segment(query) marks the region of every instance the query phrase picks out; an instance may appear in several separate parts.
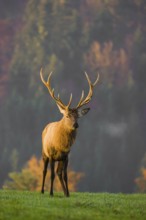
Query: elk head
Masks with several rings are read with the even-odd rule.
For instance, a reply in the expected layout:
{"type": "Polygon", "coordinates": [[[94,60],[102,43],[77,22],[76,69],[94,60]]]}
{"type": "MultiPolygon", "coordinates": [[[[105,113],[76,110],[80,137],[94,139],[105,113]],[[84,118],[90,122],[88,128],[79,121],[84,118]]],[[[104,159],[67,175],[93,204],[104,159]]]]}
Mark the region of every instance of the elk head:
{"type": "Polygon", "coordinates": [[[90,109],[91,108],[87,108],[81,109],[81,107],[87,104],[88,104],[92,97],[93,93],[93,88],[97,83],[99,79],[99,73],[94,83],[91,83],[91,82],[87,73],[85,71],[85,75],[87,79],[89,86],[89,90],[88,94],[84,99],[84,89],[82,92],[81,97],[76,107],[74,108],[70,108],[72,100],[72,95],[71,93],[70,98],[68,104],[66,105],[62,102],[58,94],[57,98],[54,93],[54,89],[52,89],[50,84],[50,80],[52,73],[52,72],[49,74],[48,79],[46,82],[43,77],[42,69],[41,68],[40,75],[41,79],[43,83],[47,88],[51,96],[55,101],[60,111],[63,115],[62,121],[69,129],[74,130],[78,128],[78,119],[86,114],[87,114],[90,109]]]}

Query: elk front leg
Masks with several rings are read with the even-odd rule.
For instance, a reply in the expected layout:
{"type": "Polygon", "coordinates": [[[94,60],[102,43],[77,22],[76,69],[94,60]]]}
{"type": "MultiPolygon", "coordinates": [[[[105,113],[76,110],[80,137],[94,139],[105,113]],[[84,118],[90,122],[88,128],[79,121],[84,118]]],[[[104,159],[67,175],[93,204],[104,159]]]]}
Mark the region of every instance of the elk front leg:
{"type": "Polygon", "coordinates": [[[68,157],[67,157],[64,163],[64,179],[66,190],[66,196],[69,197],[68,183],[68,177],[67,173],[68,161],[68,157]]]}
{"type": "Polygon", "coordinates": [[[47,172],[47,170],[49,159],[47,157],[43,157],[44,167],[43,174],[42,187],[41,192],[44,193],[44,188],[45,180],[47,172]]]}
{"type": "Polygon", "coordinates": [[[53,196],[53,186],[55,175],[54,169],[55,165],[55,162],[52,158],[50,161],[51,175],[51,183],[50,192],[50,196],[53,196]]]}
{"type": "Polygon", "coordinates": [[[63,180],[62,173],[64,169],[64,161],[59,161],[58,164],[57,170],[57,174],[59,178],[63,191],[65,196],[67,196],[67,191],[63,180]]]}

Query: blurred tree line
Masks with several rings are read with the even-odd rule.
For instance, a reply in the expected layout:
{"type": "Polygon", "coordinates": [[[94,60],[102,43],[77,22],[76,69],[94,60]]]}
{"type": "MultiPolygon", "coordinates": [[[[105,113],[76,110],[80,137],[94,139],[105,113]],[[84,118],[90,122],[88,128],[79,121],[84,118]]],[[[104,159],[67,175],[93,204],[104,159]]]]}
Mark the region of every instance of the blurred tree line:
{"type": "Polygon", "coordinates": [[[146,80],[146,28],[145,24],[146,18],[146,4],[144,0],[73,0],[27,0],[24,11],[19,18],[21,22],[17,30],[8,67],[8,91],[0,105],[0,147],[1,151],[0,160],[1,186],[9,173],[7,172],[20,170],[26,161],[34,154],[40,157],[41,153],[41,132],[45,125],[60,118],[57,107],[40,81],[39,72],[41,67],[44,66],[44,72],[46,76],[51,71],[55,72],[52,78],[52,87],[55,86],[55,91],[60,93],[61,97],[66,103],[72,91],[74,106],[78,102],[82,89],[88,90],[87,82],[83,73],[85,69],[93,81],[98,71],[100,74],[100,82],[94,91],[94,95],[90,104],[91,110],[90,114],[85,118],[80,121],[80,125],[77,140],[72,149],[70,160],[71,167],[76,171],[85,173],[85,177],[80,181],[79,190],[82,191],[134,192],[135,188],[135,179],[138,173],[139,167],[146,151],[145,145],[146,141],[146,104],[145,100],[146,94],[145,84],[146,80]]]}

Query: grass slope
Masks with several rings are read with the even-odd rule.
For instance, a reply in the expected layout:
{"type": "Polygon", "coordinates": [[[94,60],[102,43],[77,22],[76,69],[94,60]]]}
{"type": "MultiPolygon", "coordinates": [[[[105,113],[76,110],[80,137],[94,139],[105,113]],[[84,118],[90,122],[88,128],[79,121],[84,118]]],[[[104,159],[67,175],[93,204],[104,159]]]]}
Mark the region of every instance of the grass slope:
{"type": "Polygon", "coordinates": [[[71,198],[65,198],[62,193],[55,193],[54,197],[50,198],[48,192],[43,195],[37,192],[15,191],[10,191],[0,190],[0,220],[34,220],[42,220],[47,219],[52,220],[56,219],[57,220],[84,220],[93,220],[97,219],[101,220],[106,219],[111,220],[120,219],[129,220],[131,219],[142,220],[146,219],[146,194],[133,194],[129,195],[125,194],[94,193],[71,193],[71,198]]]}

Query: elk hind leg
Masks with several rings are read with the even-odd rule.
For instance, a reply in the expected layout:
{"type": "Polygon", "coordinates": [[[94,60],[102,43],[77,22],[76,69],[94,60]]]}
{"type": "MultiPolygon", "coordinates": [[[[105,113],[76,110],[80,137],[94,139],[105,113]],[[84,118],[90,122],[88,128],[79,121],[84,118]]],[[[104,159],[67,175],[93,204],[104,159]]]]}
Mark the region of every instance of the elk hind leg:
{"type": "Polygon", "coordinates": [[[66,196],[69,197],[68,183],[68,177],[67,172],[68,162],[68,158],[67,158],[64,163],[64,171],[63,169],[64,175],[64,179],[66,190],[66,196]]]}
{"type": "Polygon", "coordinates": [[[55,175],[54,169],[55,165],[55,161],[51,159],[50,161],[51,175],[51,183],[50,192],[50,196],[53,196],[53,186],[55,175]]]}
{"type": "Polygon", "coordinates": [[[64,161],[59,161],[58,164],[57,170],[57,174],[59,178],[63,191],[65,195],[66,197],[67,195],[67,191],[63,180],[62,173],[64,169],[64,161]]]}
{"type": "Polygon", "coordinates": [[[41,192],[44,193],[44,188],[45,180],[47,172],[48,162],[49,164],[49,158],[45,157],[43,157],[44,166],[43,175],[42,187],[41,192]]]}

